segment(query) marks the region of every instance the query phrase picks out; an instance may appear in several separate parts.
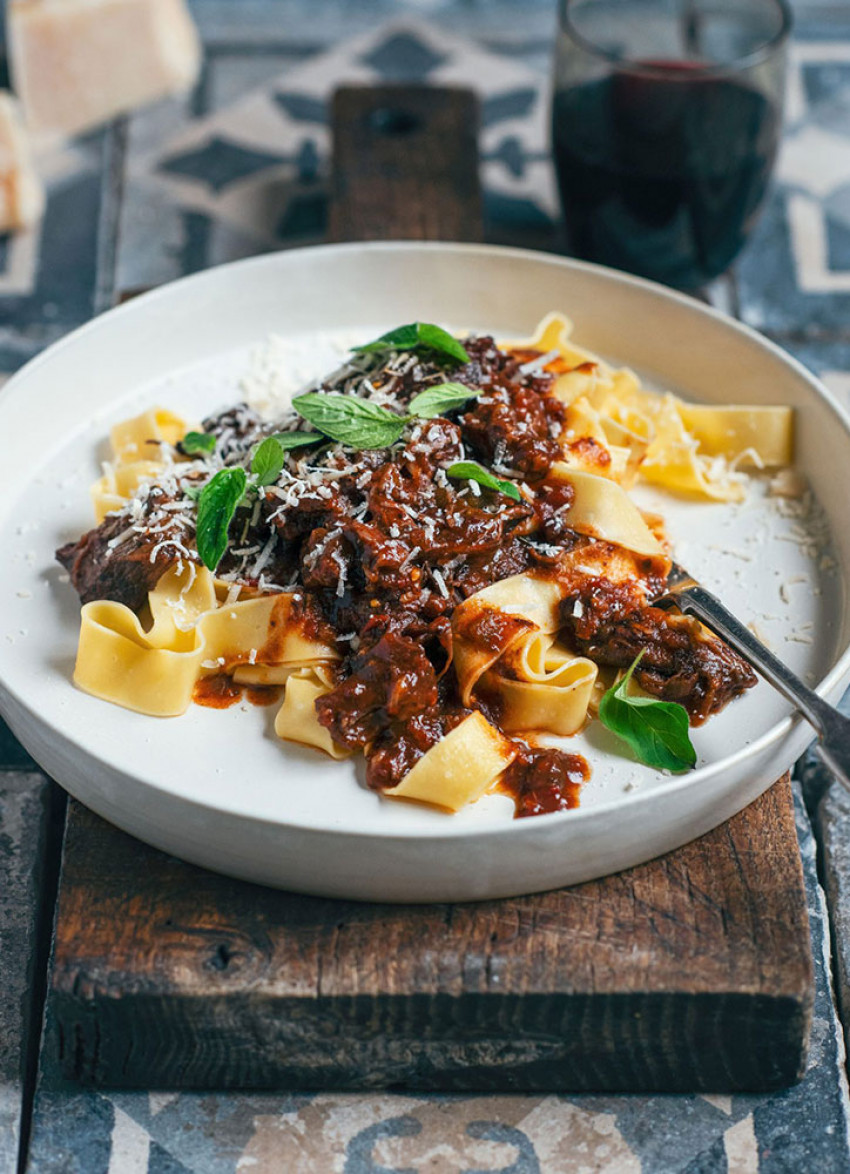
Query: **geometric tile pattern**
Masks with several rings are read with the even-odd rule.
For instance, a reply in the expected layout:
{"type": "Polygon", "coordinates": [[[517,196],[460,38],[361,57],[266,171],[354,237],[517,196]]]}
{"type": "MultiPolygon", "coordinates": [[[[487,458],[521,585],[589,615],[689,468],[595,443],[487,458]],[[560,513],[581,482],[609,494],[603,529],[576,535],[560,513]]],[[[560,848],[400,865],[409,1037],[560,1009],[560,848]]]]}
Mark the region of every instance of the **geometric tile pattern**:
{"type": "Polygon", "coordinates": [[[793,42],[789,58],[784,139],[777,166],[775,191],[751,242],[737,267],[743,317],[754,326],[775,334],[843,335],[850,329],[850,24],[845,15],[843,35],[836,37],[840,24],[793,42]]]}
{"type": "MultiPolygon", "coordinates": [[[[238,238],[237,254],[320,240],[323,234],[328,150],[327,108],[330,92],[338,82],[425,81],[437,84],[469,84],[473,78],[481,98],[483,177],[496,239],[518,239],[551,244],[555,237],[556,197],[546,146],[548,109],[546,78],[514,60],[407,16],[314,55],[220,108],[184,124],[129,160],[126,200],[130,206],[155,199],[179,219],[190,211],[204,224],[204,251],[192,259],[192,269],[227,257],[215,249],[217,240],[238,238]]],[[[123,250],[119,281],[130,288],[141,285],[150,260],[141,237],[137,254],[123,250]]]]}
{"type": "Polygon", "coordinates": [[[282,156],[244,148],[240,145],[217,136],[212,136],[205,144],[197,149],[166,157],[159,165],[162,172],[182,176],[208,186],[216,195],[232,184],[260,173],[286,161],[282,156]]]}
{"type": "Polygon", "coordinates": [[[790,62],[787,107],[788,127],[778,174],[786,190],[789,225],[798,283],[806,293],[850,293],[850,251],[845,240],[850,231],[850,44],[827,42],[809,42],[795,45],[790,62]]]}

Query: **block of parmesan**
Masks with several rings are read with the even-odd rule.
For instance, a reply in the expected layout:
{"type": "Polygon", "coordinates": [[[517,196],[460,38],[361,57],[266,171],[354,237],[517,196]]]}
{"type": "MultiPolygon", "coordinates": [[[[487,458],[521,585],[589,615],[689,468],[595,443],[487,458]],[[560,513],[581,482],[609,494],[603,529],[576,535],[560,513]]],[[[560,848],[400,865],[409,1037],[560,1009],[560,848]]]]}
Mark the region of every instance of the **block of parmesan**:
{"type": "Polygon", "coordinates": [[[7,9],[7,40],[14,87],[22,105],[27,125],[33,133],[47,137],[77,133],[149,101],[186,89],[196,81],[202,57],[198,34],[184,0],[10,0],[7,9]]]}
{"type": "Polygon", "coordinates": [[[44,202],[43,188],[33,166],[28,140],[24,129],[18,104],[8,92],[0,90],[0,232],[32,226],[39,218],[43,210],[44,202]]]}

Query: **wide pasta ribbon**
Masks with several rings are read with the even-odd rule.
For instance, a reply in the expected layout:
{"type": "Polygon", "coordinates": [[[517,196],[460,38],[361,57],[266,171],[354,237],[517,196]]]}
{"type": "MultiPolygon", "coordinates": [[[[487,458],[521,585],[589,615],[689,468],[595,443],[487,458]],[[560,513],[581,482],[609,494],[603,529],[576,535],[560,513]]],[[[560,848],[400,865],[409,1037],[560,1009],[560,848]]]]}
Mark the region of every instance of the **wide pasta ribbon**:
{"type": "Polygon", "coordinates": [[[783,406],[692,405],[671,394],[649,392],[642,388],[633,373],[621,373],[630,377],[618,380],[611,390],[596,389],[592,398],[600,412],[634,430],[640,421],[650,436],[639,472],[644,479],[675,491],[718,501],[741,501],[745,495],[744,480],[736,470],[743,468],[767,468],[787,465],[793,460],[793,410],[783,406]]]}
{"type": "Polygon", "coordinates": [[[80,638],[74,680],[84,691],[136,711],[156,716],[177,716],[188,708],[197,679],[206,675],[232,671],[238,666],[275,669],[283,679],[295,670],[329,664],[340,658],[336,648],[306,633],[294,612],[292,594],[273,594],[217,605],[213,576],[205,569],[185,566],[168,570],[148,597],[151,624],[145,628],[134,612],[115,601],[95,601],[82,607],[80,638]]]}
{"type": "Polygon", "coordinates": [[[546,634],[538,632],[503,656],[492,669],[483,674],[480,684],[482,697],[495,697],[499,712],[500,725],[507,732],[538,730],[564,736],[574,735],[584,726],[598,671],[597,666],[587,658],[578,656],[546,634]]]}
{"type": "Polygon", "coordinates": [[[571,407],[566,419],[564,463],[584,471],[611,478],[629,487],[639,472],[647,480],[670,489],[715,501],[739,501],[745,496],[744,484],[738,469],[782,467],[793,460],[793,410],[784,406],[690,405],[676,396],[645,389],[635,373],[627,368],[616,369],[594,353],[574,345],[571,340],[572,323],[560,313],[546,315],[531,338],[503,344],[519,351],[538,351],[549,357],[543,368],[556,376],[551,394],[571,407]],[[589,445],[575,442],[590,439],[607,450],[611,460],[607,465],[589,445]]]}
{"type": "Polygon", "coordinates": [[[283,740],[290,741],[320,749],[334,759],[350,757],[353,752],[345,749],[334,742],[328,730],[319,723],[315,705],[317,700],[332,690],[333,682],[317,666],[312,668],[302,668],[290,673],[286,681],[284,701],[275,719],[275,733],[283,740]]]}
{"type": "Polygon", "coordinates": [[[631,420],[631,426],[604,416],[593,407],[584,395],[573,401],[567,409],[562,437],[563,455],[559,464],[609,478],[628,488],[635,482],[654,431],[645,420],[631,420]]]}
{"type": "Polygon", "coordinates": [[[107,464],[104,468],[104,473],[91,487],[90,492],[95,514],[96,524],[100,524],[108,514],[122,509],[143,482],[153,480],[162,474],[166,466],[161,462],[149,459],[145,459],[119,465],[107,464]]]}
{"type": "Polygon", "coordinates": [[[426,752],[405,776],[400,785],[383,793],[394,798],[413,799],[456,811],[477,800],[490,790],[516,755],[517,747],[486,720],[480,712],[474,711],[426,752]]]}
{"type": "Polygon", "coordinates": [[[156,407],[115,425],[109,432],[114,462],[118,464],[134,463],[142,459],[156,458],[158,448],[162,443],[173,447],[183,438],[187,430],[187,423],[182,417],[167,409],[156,407]]]}
{"type": "Polygon", "coordinates": [[[199,631],[194,629],[172,647],[158,644],[156,632],[152,641],[133,611],[115,601],[95,601],[84,605],[81,612],[81,629],[74,678],[78,687],[95,696],[143,714],[160,717],[177,716],[184,713],[190,702],[204,654],[203,642],[199,631]]]}
{"type": "Polygon", "coordinates": [[[505,654],[539,633],[554,633],[559,627],[558,610],[562,593],[557,582],[525,573],[506,578],[474,594],[456,608],[452,618],[454,663],[462,704],[469,705],[476,685],[483,674],[505,654]]]}
{"type": "Polygon", "coordinates": [[[122,509],[143,482],[154,480],[165,471],[166,463],[161,458],[163,444],[173,448],[186,434],[188,425],[182,417],[164,408],[153,408],[117,424],[110,431],[111,459],[104,466],[104,473],[91,487],[90,491],[97,524],[101,523],[107,514],[122,509]]]}
{"type": "Polygon", "coordinates": [[[593,538],[617,545],[641,555],[663,558],[664,550],[657,538],[652,532],[638,509],[619,484],[608,479],[573,468],[558,461],[552,468],[550,476],[571,484],[575,496],[566,516],[569,526],[578,532],[593,538]]]}

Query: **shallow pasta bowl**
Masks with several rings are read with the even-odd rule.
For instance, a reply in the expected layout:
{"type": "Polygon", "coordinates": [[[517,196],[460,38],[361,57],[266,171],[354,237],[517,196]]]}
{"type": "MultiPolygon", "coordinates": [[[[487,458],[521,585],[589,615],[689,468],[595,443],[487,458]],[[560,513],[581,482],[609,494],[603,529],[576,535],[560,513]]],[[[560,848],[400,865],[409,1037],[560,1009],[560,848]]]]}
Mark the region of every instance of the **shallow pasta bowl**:
{"type": "Polygon", "coordinates": [[[806,369],[758,335],[684,296],[601,268],[538,254],[480,246],[392,243],[297,250],[236,263],[179,281],[105,315],[48,350],[17,374],[0,395],[0,711],[34,758],[77,798],[121,828],[186,860],[246,879],[321,895],[392,901],[468,900],[513,895],[583,881],[639,863],[701,835],[751,802],[800,755],[812,732],[763,684],[695,733],[699,767],[675,778],[638,766],[597,722],[568,744],[588,756],[594,773],[577,810],[515,821],[506,798],[491,795],[455,816],[374,795],[363,786],[361,767],[274,740],[269,711],[244,705],[221,712],[193,706],[183,718],[157,719],[125,711],[79,692],[71,682],[79,620],[77,599],[52,558],[55,547],[92,525],[87,485],[96,478],[110,424],[158,402],[194,419],[240,397],[240,382],[263,338],[276,333],[301,378],[333,366],[332,334],[362,341],[398,323],[417,319],[517,338],[554,308],[573,318],[577,342],[690,399],[712,403],[790,404],[797,409],[797,460],[823,510],[804,499],[768,496],[760,480],[744,506],[704,504],[647,491],[646,503],[667,516],[677,555],[828,698],[837,699],[850,676],[850,619],[845,606],[850,533],[841,520],[850,492],[850,421],[806,369]]]}

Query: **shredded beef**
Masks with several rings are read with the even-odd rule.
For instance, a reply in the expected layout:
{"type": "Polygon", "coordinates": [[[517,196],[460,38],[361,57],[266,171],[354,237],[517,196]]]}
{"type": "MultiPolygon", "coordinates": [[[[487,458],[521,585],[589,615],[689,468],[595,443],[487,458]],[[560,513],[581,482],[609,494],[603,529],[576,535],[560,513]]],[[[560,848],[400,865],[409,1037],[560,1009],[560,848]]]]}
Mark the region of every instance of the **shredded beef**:
{"type": "Polygon", "coordinates": [[[225,463],[229,463],[231,458],[241,456],[249,445],[259,440],[270,431],[268,425],[257,412],[242,403],[205,419],[202,425],[203,431],[214,435],[217,440],[218,451],[225,463]]]}
{"type": "Polygon", "coordinates": [[[441,705],[416,714],[403,722],[394,722],[381,730],[376,740],[367,753],[367,784],[371,789],[379,791],[390,789],[398,785],[422,756],[473,711],[456,706],[448,708],[441,705]]]}
{"type": "Polygon", "coordinates": [[[436,704],[437,698],[437,681],[433,666],[421,648],[412,640],[388,632],[365,653],[358,654],[352,659],[351,672],[345,681],[315,703],[319,720],[330,732],[335,741],[349,749],[361,748],[391,722],[405,720],[436,704]]]}
{"type": "Polygon", "coordinates": [[[723,642],[709,633],[695,619],[648,605],[639,588],[631,583],[615,584],[603,578],[594,578],[578,583],[561,603],[561,619],[577,651],[600,664],[623,668],[628,667],[642,651],[643,655],[635,674],[638,684],[650,694],[685,705],[694,724],[700,724],[757,682],[755,676],[747,664],[723,642]]]}
{"type": "MultiPolygon", "coordinates": [[[[66,568],[83,604],[100,598],[117,601],[137,612],[146,602],[148,595],[162,575],[182,558],[186,559],[186,552],[168,542],[169,533],[132,532],[121,542],[110,549],[110,542],[128,530],[128,518],[123,514],[111,514],[97,527],[87,532],[76,542],[70,542],[56,551],[56,558],[66,568]]],[[[169,498],[154,486],[148,496],[148,513],[152,511],[169,498]]],[[[173,520],[170,529],[173,537],[182,540],[185,536],[173,520]]],[[[193,550],[188,555],[197,561],[193,550]]]]}

